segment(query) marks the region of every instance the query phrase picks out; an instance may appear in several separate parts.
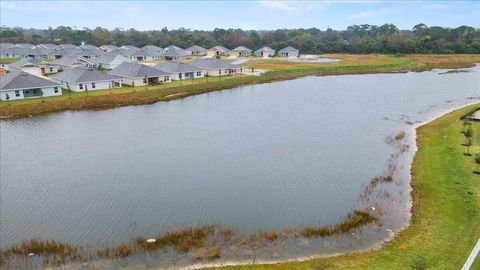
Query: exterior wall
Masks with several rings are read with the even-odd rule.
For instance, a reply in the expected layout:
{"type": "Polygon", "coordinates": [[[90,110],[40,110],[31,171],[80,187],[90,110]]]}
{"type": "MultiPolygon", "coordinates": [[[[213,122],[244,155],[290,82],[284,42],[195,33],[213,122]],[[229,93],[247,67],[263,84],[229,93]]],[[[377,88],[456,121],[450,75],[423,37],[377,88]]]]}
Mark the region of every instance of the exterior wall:
{"type": "Polygon", "coordinates": [[[222,76],[235,75],[237,74],[239,70],[235,69],[230,70],[224,69],[220,70],[216,69],[217,70],[205,70],[205,75],[208,75],[209,77],[216,76],[222,76]]]}
{"type": "Polygon", "coordinates": [[[245,52],[243,51],[239,52],[235,52],[233,51],[229,54],[232,56],[238,56],[236,57],[241,56],[251,56],[251,53],[245,52]]]}
{"type": "Polygon", "coordinates": [[[58,73],[60,68],[57,66],[45,66],[44,68],[45,74],[51,74],[58,73]]]}
{"type": "MultiPolygon", "coordinates": [[[[4,101],[11,100],[16,100],[23,99],[27,98],[24,95],[24,90],[30,90],[28,89],[22,89],[20,90],[14,90],[0,91],[0,99],[4,101]],[[7,100],[7,94],[9,98],[7,100]],[[18,91],[17,93],[15,92],[18,91]],[[18,92],[18,97],[17,95],[18,92]]],[[[62,95],[62,89],[59,85],[58,87],[49,87],[41,88],[43,94],[42,96],[28,97],[29,98],[39,98],[44,97],[57,96],[62,95]],[[57,93],[55,93],[55,88],[57,88],[57,93]]]]}
{"type": "Polygon", "coordinates": [[[294,58],[298,57],[298,53],[296,52],[291,52],[285,53],[283,52],[279,54],[284,57],[294,58]]]}
{"type": "Polygon", "coordinates": [[[207,55],[207,52],[205,51],[201,52],[203,51],[190,51],[191,55],[196,56],[203,56],[207,55]]]}
{"type": "MultiPolygon", "coordinates": [[[[144,82],[144,78],[129,78],[123,77],[122,80],[122,84],[124,84],[137,87],[138,86],[145,86],[147,83],[144,82]]],[[[167,83],[171,82],[172,79],[171,76],[160,76],[158,77],[162,84],[163,83],[167,83]]]]}
{"type": "Polygon", "coordinates": [[[95,85],[95,89],[92,85],[92,82],[86,83],[82,83],[82,85],[83,89],[80,88],[80,84],[78,83],[70,83],[63,81],[57,81],[57,82],[62,84],[62,87],[70,90],[75,92],[92,91],[109,89],[113,88],[113,85],[111,81],[93,82],[95,85]]]}
{"type": "MultiPolygon", "coordinates": [[[[194,71],[196,72],[191,72],[181,73],[182,75],[182,80],[188,80],[193,78],[189,75],[187,77],[187,73],[193,73],[193,77],[194,79],[199,78],[203,78],[204,76],[204,71],[194,71]],[[199,72],[201,74],[196,74],[199,72]]],[[[175,73],[170,76],[171,81],[172,80],[180,80],[180,73],[175,73]]]]}

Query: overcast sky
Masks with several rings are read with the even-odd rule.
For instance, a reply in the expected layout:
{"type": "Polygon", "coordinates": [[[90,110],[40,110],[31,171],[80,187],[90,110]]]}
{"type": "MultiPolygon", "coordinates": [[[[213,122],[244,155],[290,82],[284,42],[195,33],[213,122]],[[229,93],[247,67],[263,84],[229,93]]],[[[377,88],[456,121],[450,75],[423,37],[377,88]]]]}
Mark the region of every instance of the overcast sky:
{"type": "Polygon", "coordinates": [[[45,1],[37,2],[1,0],[0,24],[6,26],[18,26],[28,28],[41,28],[56,27],[61,25],[82,28],[93,28],[100,26],[111,30],[117,27],[128,29],[151,30],[164,28],[175,29],[182,27],[190,29],[209,30],[216,28],[235,28],[265,30],[283,28],[305,28],[316,27],[324,30],[328,27],[340,30],[352,24],[374,24],[393,23],[401,29],[410,29],[417,23],[450,27],[465,25],[480,27],[480,2],[470,1],[327,1],[320,2],[304,1],[203,1],[162,1],[158,2],[146,1],[45,1]]]}

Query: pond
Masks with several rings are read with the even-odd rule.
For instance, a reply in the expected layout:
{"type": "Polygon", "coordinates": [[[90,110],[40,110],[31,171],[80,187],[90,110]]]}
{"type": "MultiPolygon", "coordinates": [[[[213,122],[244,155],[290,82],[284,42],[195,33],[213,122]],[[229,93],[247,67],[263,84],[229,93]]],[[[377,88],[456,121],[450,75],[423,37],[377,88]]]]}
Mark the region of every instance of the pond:
{"type": "Polygon", "coordinates": [[[478,101],[480,94],[480,69],[478,65],[469,72],[441,74],[440,70],[418,73],[307,77],[293,80],[248,86],[189,97],[185,99],[142,106],[132,106],[100,111],[65,112],[24,119],[0,121],[0,164],[1,248],[32,238],[52,239],[85,245],[116,244],[126,242],[138,235],[153,236],[160,231],[205,224],[219,224],[243,231],[276,230],[312,225],[329,225],[337,223],[354,209],[382,209],[381,225],[368,226],[361,232],[340,237],[333,241],[318,241],[295,243],[263,253],[263,259],[291,258],[322,253],[327,254],[369,248],[388,238],[408,224],[410,205],[410,165],[414,152],[414,127],[460,105],[478,101]],[[368,199],[362,196],[373,178],[384,173],[397,149],[385,139],[402,131],[406,134],[405,142],[411,148],[398,158],[394,184],[384,186],[368,199]]]}

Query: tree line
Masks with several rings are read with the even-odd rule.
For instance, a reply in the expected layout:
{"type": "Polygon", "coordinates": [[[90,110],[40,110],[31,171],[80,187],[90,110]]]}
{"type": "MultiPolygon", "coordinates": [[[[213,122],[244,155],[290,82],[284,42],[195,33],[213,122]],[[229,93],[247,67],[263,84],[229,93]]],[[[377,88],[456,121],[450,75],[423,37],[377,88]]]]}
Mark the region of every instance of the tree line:
{"type": "Polygon", "coordinates": [[[267,31],[263,30],[259,31],[236,29],[225,29],[217,28],[212,31],[191,30],[183,28],[171,30],[164,28],[160,30],[142,31],[118,28],[111,30],[100,27],[78,29],[66,26],[44,29],[27,29],[16,27],[0,27],[0,42],[23,43],[69,43],[78,45],[82,42],[99,46],[107,44],[113,44],[119,46],[128,44],[140,47],[151,44],[163,47],[174,45],[186,48],[192,45],[197,45],[208,48],[218,45],[222,45],[231,49],[240,46],[246,46],[252,49],[256,49],[262,46],[268,46],[278,50],[289,45],[298,49],[303,53],[387,53],[391,54],[402,53],[480,53],[480,29],[468,26],[462,26],[455,28],[450,28],[421,24],[415,25],[411,30],[401,30],[393,24],[373,25],[364,24],[348,26],[346,30],[334,30],[329,28],[324,31],[317,28],[301,29],[282,29],[267,31]]]}

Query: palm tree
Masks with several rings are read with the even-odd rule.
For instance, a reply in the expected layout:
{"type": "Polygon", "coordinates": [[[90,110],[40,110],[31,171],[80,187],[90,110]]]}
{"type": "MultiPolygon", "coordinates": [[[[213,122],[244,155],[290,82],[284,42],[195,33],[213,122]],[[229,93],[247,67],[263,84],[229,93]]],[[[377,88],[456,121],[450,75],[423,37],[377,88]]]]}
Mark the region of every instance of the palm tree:
{"type": "Polygon", "coordinates": [[[464,134],[466,141],[465,145],[467,146],[467,150],[466,154],[469,155],[469,147],[472,145],[473,131],[471,127],[468,127],[464,132],[464,134]]]}

